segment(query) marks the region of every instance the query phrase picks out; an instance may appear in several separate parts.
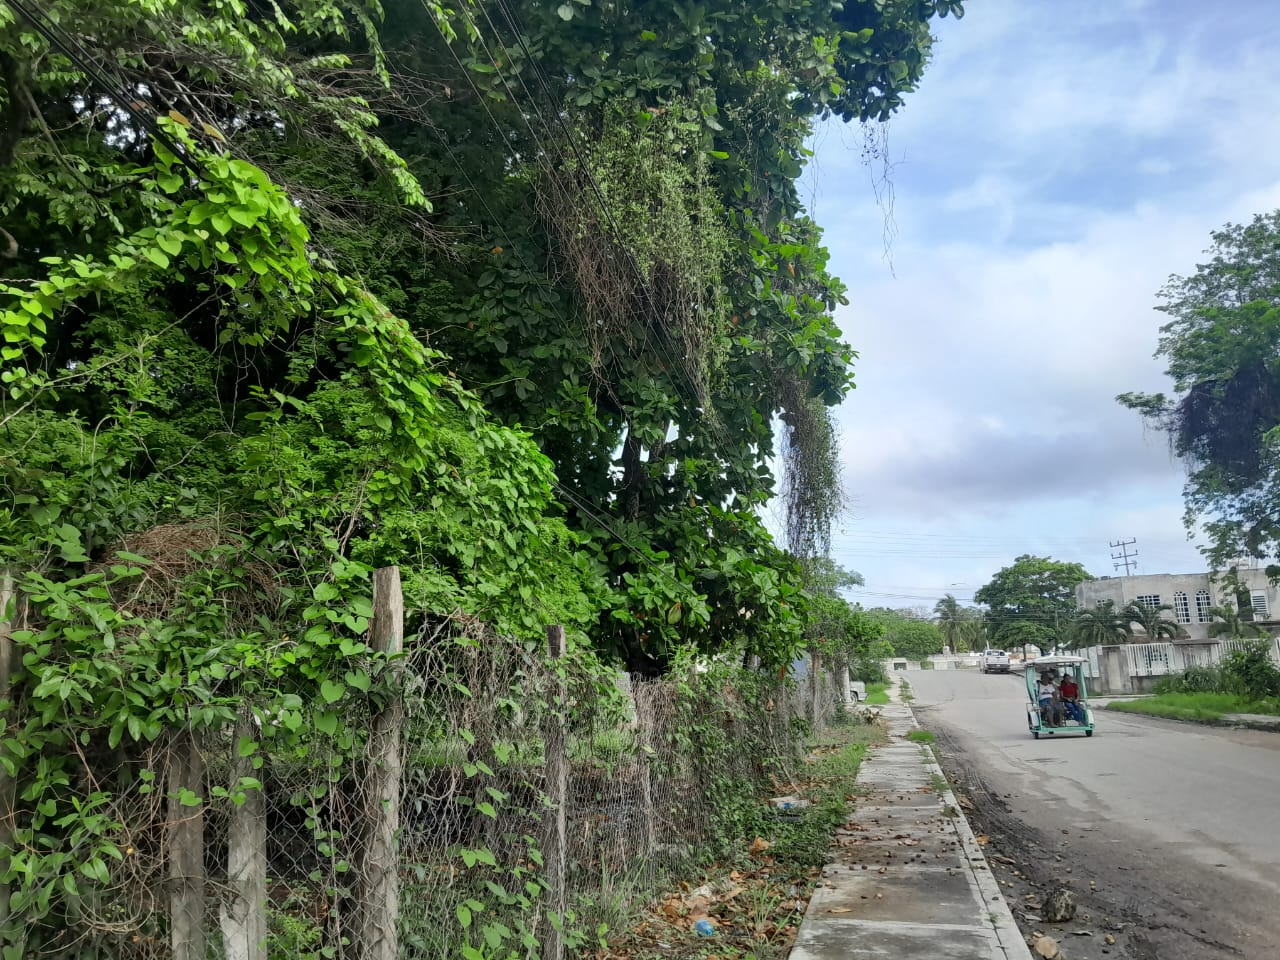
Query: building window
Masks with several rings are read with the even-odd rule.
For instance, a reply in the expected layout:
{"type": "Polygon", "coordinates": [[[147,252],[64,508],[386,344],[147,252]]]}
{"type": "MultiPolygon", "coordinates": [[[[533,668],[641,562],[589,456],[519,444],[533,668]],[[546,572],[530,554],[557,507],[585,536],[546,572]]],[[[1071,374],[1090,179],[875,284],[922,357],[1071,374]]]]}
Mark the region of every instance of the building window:
{"type": "Polygon", "coordinates": [[[1159,595],[1138,595],[1136,598],[1137,603],[1144,605],[1153,610],[1161,608],[1161,599],[1159,595]]]}
{"type": "Polygon", "coordinates": [[[1265,592],[1253,592],[1251,597],[1253,610],[1256,616],[1263,618],[1268,617],[1268,610],[1267,597],[1265,592]]]}
{"type": "Polygon", "coordinates": [[[1209,591],[1202,589],[1197,591],[1195,600],[1196,606],[1197,621],[1201,623],[1208,623],[1211,619],[1210,609],[1211,605],[1209,591]]]}
{"type": "Polygon", "coordinates": [[[1186,592],[1182,591],[1177,591],[1174,595],[1174,606],[1175,616],[1178,623],[1191,623],[1189,598],[1186,592]]]}

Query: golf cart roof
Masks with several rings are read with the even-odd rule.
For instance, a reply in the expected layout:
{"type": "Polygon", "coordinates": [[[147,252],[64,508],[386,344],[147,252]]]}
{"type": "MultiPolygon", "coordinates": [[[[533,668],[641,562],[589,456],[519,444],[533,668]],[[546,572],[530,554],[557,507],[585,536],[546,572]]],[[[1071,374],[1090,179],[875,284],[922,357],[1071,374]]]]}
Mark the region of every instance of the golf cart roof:
{"type": "Polygon", "coordinates": [[[1026,662],[1025,669],[1029,671],[1034,670],[1038,671],[1063,666],[1074,666],[1086,663],[1085,658],[1073,655],[1055,655],[1051,656],[1044,656],[1026,662]]]}

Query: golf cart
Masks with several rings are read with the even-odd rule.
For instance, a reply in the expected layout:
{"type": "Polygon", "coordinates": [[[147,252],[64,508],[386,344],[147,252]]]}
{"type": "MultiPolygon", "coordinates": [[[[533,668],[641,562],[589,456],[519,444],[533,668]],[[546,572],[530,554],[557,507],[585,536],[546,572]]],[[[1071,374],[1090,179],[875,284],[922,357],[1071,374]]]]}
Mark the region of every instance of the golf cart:
{"type": "Polygon", "coordinates": [[[1036,739],[1045,736],[1068,736],[1081,734],[1090,738],[1094,733],[1093,713],[1087,702],[1087,693],[1084,672],[1084,658],[1070,655],[1051,655],[1027,661],[1025,665],[1025,681],[1029,702],[1026,708],[1028,728],[1036,739]],[[1067,704],[1056,696],[1046,705],[1042,706],[1039,694],[1040,682],[1046,678],[1058,686],[1065,678],[1071,678],[1079,689],[1074,704],[1067,704]]]}

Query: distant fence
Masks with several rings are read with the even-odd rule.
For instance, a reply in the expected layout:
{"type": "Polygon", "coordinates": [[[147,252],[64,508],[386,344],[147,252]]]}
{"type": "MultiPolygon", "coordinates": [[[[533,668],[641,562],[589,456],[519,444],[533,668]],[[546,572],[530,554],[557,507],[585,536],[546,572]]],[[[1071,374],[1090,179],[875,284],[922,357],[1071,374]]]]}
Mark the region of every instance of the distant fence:
{"type": "MultiPolygon", "coordinates": [[[[1242,649],[1248,644],[1257,641],[1241,640],[1225,640],[1205,643],[1139,643],[1089,647],[1075,652],[1086,658],[1086,675],[1094,681],[1108,681],[1107,689],[1114,692],[1127,688],[1124,681],[1142,680],[1180,673],[1192,666],[1213,666],[1222,662],[1231,652],[1242,649]],[[1117,666],[1124,677],[1111,676],[1117,666]]],[[[1280,639],[1268,640],[1272,658],[1280,665],[1280,639]]]]}

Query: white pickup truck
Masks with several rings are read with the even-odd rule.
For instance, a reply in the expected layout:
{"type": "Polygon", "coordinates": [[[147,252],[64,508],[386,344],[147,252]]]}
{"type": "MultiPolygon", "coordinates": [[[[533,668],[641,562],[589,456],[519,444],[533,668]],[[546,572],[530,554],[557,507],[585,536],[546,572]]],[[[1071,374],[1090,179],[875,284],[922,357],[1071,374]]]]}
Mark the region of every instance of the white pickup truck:
{"type": "Polygon", "coordinates": [[[983,652],[980,662],[980,669],[982,673],[1002,672],[1006,673],[1010,672],[1010,660],[1006,651],[988,649],[983,652]]]}

